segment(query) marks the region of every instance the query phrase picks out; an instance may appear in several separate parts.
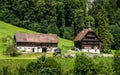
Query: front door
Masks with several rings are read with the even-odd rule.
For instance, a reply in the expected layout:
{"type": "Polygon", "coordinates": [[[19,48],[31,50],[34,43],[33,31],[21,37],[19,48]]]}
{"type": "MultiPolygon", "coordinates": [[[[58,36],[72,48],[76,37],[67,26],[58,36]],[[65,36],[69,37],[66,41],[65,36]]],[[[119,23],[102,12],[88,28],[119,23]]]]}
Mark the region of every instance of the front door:
{"type": "Polygon", "coordinates": [[[42,52],[47,52],[47,48],[42,48],[42,52]]]}
{"type": "Polygon", "coordinates": [[[32,51],[35,52],[34,47],[32,51]]]}

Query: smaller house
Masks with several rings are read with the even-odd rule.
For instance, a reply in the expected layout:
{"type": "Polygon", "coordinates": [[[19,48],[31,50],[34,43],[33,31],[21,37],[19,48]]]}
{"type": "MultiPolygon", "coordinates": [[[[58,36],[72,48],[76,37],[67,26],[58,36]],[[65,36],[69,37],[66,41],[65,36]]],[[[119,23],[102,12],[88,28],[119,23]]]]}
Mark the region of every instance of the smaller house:
{"type": "Polygon", "coordinates": [[[91,28],[92,27],[87,27],[89,28],[84,29],[80,32],[78,34],[75,38],[74,40],[74,44],[77,50],[83,52],[87,52],[96,53],[100,53],[101,44],[102,42],[98,36],[96,34],[91,28]]]}
{"type": "Polygon", "coordinates": [[[17,33],[14,35],[14,39],[16,43],[16,45],[19,50],[19,51],[30,52],[54,52],[55,50],[56,49],[57,49],[58,42],[58,38],[56,34],[33,34],[21,33],[17,33]]]}

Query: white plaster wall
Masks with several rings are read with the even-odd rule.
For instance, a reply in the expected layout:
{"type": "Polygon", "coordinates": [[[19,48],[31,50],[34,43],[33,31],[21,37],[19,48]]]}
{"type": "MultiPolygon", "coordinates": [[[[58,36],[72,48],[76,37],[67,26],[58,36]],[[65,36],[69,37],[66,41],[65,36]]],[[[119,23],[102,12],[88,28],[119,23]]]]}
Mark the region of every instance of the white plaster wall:
{"type": "Polygon", "coordinates": [[[52,53],[56,52],[55,51],[55,49],[57,49],[57,47],[53,47],[55,48],[52,48],[52,53]]]}
{"type": "Polygon", "coordinates": [[[39,47],[38,52],[42,52],[42,48],[40,48],[39,47]]]}
{"type": "Polygon", "coordinates": [[[33,47],[23,46],[25,47],[20,46],[16,48],[20,49],[18,50],[20,51],[24,51],[25,49],[25,52],[33,52],[33,48],[34,48],[34,52],[37,52],[37,47],[33,47]]]}
{"type": "Polygon", "coordinates": [[[100,49],[79,49],[80,52],[85,52],[96,53],[100,53],[100,49]]]}
{"type": "MultiPolygon", "coordinates": [[[[34,48],[34,52],[42,52],[42,48],[34,47],[23,46],[25,47],[21,46],[18,46],[20,47],[16,47],[20,50],[18,51],[24,51],[25,49],[25,52],[33,52],[33,48],[34,48]]],[[[56,48],[57,50],[57,47],[53,47],[51,51],[53,53],[56,48]]]]}

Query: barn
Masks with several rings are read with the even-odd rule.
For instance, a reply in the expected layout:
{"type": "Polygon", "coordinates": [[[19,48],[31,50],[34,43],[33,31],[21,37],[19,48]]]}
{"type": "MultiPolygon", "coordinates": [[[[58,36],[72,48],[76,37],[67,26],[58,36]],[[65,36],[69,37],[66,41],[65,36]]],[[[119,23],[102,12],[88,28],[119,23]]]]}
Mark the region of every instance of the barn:
{"type": "Polygon", "coordinates": [[[102,42],[101,40],[91,28],[92,27],[87,27],[89,28],[84,29],[80,32],[78,34],[75,38],[74,40],[74,44],[77,50],[81,52],[87,52],[96,53],[100,53],[100,50],[102,42]]]}
{"type": "Polygon", "coordinates": [[[28,52],[54,52],[55,49],[57,49],[58,41],[58,36],[55,34],[35,34],[21,33],[15,33],[14,38],[16,44],[16,48],[17,47],[19,51],[28,52]]]}

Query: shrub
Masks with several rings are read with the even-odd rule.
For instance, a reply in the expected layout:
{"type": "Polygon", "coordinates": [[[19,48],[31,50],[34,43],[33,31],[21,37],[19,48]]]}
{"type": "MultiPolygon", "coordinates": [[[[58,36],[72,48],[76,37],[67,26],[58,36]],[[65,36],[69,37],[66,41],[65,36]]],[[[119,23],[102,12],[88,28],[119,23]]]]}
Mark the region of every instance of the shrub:
{"type": "Polygon", "coordinates": [[[92,59],[88,57],[83,54],[81,55],[77,55],[75,60],[74,73],[76,75],[93,75],[94,73],[93,69],[94,71],[94,67],[92,59]]]}
{"type": "Polygon", "coordinates": [[[57,52],[54,52],[53,55],[53,57],[56,57],[57,56],[57,52]]]}
{"type": "Polygon", "coordinates": [[[45,58],[47,57],[43,56],[39,58],[38,57],[37,62],[32,62],[29,64],[27,66],[26,70],[29,75],[33,75],[31,74],[36,75],[62,75],[62,69],[60,64],[56,62],[57,61],[53,58],[49,58],[51,57],[45,58]]]}
{"type": "Polygon", "coordinates": [[[5,53],[11,56],[17,56],[21,54],[17,52],[17,48],[13,45],[9,45],[6,49],[6,52],[5,53]]]}

